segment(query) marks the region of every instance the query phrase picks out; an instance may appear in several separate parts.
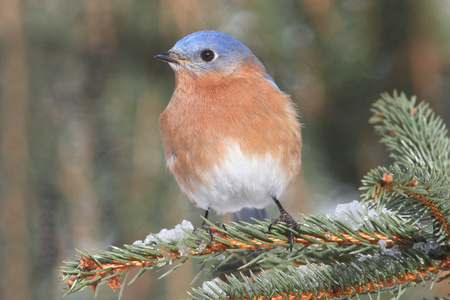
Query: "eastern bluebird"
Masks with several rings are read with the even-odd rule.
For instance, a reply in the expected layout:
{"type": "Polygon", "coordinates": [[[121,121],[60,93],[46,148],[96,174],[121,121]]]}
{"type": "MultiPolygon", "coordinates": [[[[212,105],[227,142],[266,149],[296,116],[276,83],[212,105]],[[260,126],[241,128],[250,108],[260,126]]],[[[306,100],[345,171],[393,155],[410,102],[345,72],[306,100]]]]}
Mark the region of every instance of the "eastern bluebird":
{"type": "MultiPolygon", "coordinates": [[[[299,232],[300,227],[283,208],[279,201],[281,194],[297,177],[301,163],[301,133],[296,111],[290,98],[280,90],[271,77],[267,74],[263,65],[249,48],[231,36],[221,32],[208,30],[193,33],[180,40],[166,53],[156,54],[156,58],[169,63],[175,73],[175,90],[169,103],[162,115],[159,122],[168,169],[173,173],[182,191],[201,208],[206,209],[206,218],[210,208],[219,213],[236,212],[244,208],[263,208],[273,200],[280,210],[280,217],[272,221],[269,229],[275,222],[283,221],[299,232]]],[[[293,236],[290,232],[290,242],[292,248],[293,236]]]]}

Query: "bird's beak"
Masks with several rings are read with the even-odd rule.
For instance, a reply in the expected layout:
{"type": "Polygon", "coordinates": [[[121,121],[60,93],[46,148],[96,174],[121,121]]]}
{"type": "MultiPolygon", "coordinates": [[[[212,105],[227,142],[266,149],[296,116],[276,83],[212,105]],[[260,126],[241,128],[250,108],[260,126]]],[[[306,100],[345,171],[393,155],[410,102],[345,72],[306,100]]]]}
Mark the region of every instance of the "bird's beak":
{"type": "Polygon", "coordinates": [[[164,61],[170,63],[179,63],[179,58],[173,55],[174,54],[170,52],[166,52],[164,53],[160,53],[154,56],[156,58],[162,61],[164,61]]]}

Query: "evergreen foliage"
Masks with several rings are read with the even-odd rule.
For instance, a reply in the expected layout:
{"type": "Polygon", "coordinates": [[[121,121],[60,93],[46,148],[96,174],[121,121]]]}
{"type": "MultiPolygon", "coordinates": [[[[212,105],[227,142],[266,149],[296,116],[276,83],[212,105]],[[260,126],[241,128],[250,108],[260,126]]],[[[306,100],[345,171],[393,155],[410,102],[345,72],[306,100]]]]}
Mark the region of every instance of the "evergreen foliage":
{"type": "Polygon", "coordinates": [[[241,223],[227,224],[225,228],[211,224],[212,238],[205,231],[188,228],[178,229],[178,237],[174,240],[163,234],[151,235],[146,244],[140,243],[91,254],[85,251],[81,252],[81,260],[66,262],[61,271],[68,286],[68,293],[78,291],[86,287],[106,283],[114,289],[123,288],[121,278],[132,268],[140,268],[139,272],[129,283],[137,279],[145,270],[170,268],[163,276],[177,269],[188,259],[201,260],[205,266],[205,272],[214,270],[216,278],[189,292],[193,299],[327,299],[347,297],[376,292],[397,291],[397,299],[407,287],[423,281],[433,281],[444,271],[449,270],[450,215],[448,202],[450,198],[450,144],[445,125],[424,102],[417,104],[415,98],[409,99],[403,94],[395,93],[391,95],[385,94],[373,105],[374,116],[370,121],[381,136],[394,161],[390,167],[379,167],[369,172],[362,181],[361,194],[362,202],[354,201],[345,205],[339,205],[333,215],[318,214],[304,217],[299,236],[296,232],[294,249],[291,253],[285,233],[287,229],[282,223],[277,225],[268,233],[268,221],[259,221],[255,224],[241,223]]]}

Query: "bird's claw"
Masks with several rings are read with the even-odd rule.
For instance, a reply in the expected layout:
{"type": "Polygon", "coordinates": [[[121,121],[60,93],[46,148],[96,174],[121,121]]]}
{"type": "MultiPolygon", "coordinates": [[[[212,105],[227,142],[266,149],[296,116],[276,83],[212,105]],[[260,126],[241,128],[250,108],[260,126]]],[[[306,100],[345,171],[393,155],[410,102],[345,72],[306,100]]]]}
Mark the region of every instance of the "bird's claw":
{"type": "MultiPolygon", "coordinates": [[[[209,225],[204,221],[201,226],[197,227],[194,228],[194,232],[200,229],[202,229],[209,233],[210,237],[210,243],[212,242],[213,238],[213,231],[211,226],[209,225]]],[[[223,228],[225,231],[227,230],[225,224],[218,222],[214,224],[218,227],[219,227],[223,228]]]]}
{"type": "Polygon", "coordinates": [[[280,212],[280,216],[277,218],[272,220],[268,228],[269,231],[271,231],[273,225],[274,225],[280,222],[285,222],[289,230],[288,231],[288,236],[290,248],[289,248],[291,253],[293,248],[294,242],[294,234],[292,230],[293,229],[298,232],[299,235],[301,232],[300,224],[292,218],[292,216],[284,210],[280,212]]]}

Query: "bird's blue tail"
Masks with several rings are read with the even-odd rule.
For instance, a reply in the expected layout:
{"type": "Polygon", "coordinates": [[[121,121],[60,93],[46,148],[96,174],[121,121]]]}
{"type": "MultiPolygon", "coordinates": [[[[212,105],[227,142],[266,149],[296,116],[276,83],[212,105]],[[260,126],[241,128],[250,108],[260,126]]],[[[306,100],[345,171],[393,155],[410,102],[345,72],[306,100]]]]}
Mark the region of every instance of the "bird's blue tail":
{"type": "Polygon", "coordinates": [[[251,208],[243,208],[243,209],[237,212],[231,214],[231,218],[233,222],[243,221],[246,222],[251,223],[255,223],[252,219],[252,218],[256,219],[261,220],[267,219],[267,212],[265,208],[261,209],[251,208]]]}

